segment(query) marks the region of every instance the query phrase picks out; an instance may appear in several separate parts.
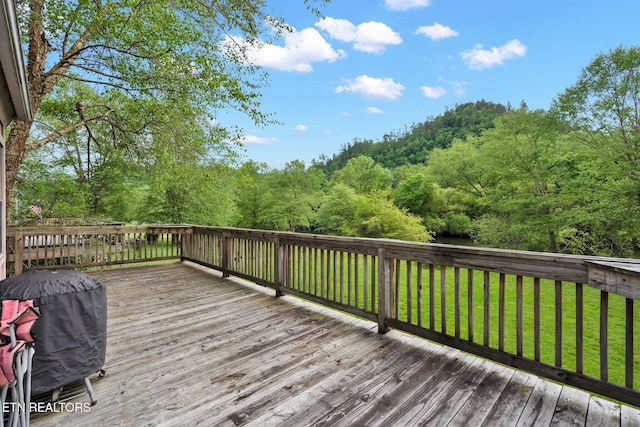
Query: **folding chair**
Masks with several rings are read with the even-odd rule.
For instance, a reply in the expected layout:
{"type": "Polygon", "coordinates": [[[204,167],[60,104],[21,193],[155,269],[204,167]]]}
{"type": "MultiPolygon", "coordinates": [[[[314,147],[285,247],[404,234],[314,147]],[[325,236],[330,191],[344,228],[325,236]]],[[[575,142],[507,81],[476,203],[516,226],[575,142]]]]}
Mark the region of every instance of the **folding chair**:
{"type": "MultiPolygon", "coordinates": [[[[8,391],[11,390],[12,403],[8,419],[8,425],[12,427],[29,426],[30,412],[31,376],[32,359],[35,352],[34,345],[35,340],[31,332],[32,325],[40,316],[38,309],[34,308],[32,300],[23,301],[11,300],[3,300],[0,316],[0,339],[3,343],[0,347],[0,384],[2,388],[0,395],[0,404],[4,410],[8,391]]],[[[4,427],[4,412],[0,418],[0,425],[4,427]]]]}

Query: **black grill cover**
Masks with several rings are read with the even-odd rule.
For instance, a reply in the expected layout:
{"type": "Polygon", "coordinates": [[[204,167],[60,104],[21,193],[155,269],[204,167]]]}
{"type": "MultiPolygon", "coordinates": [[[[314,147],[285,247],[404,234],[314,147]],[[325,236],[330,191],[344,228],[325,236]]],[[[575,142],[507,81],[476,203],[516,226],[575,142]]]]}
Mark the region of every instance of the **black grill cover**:
{"type": "Polygon", "coordinates": [[[100,370],[104,366],[106,351],[107,304],[105,285],[88,274],[69,270],[34,270],[0,281],[0,299],[34,300],[34,305],[40,308],[41,317],[36,321],[32,329],[35,339],[35,353],[33,361],[32,380],[32,395],[47,392],[81,379],[100,370]]]}

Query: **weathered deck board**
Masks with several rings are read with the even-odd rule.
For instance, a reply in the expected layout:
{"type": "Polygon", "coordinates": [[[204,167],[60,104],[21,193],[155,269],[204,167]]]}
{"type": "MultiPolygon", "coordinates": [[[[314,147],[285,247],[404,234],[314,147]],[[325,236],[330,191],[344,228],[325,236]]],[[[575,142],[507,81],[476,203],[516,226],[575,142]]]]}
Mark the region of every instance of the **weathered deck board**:
{"type": "MultiPolygon", "coordinates": [[[[129,426],[184,425],[227,426],[242,425],[325,426],[379,425],[384,426],[445,425],[581,425],[605,422],[632,426],[640,424],[640,411],[585,394],[451,349],[394,331],[384,335],[377,334],[375,324],[289,297],[273,298],[273,292],[235,279],[222,279],[219,274],[190,264],[171,264],[99,271],[93,274],[107,285],[109,311],[106,377],[93,383],[99,403],[87,412],[65,412],[33,415],[32,426],[129,426]]],[[[80,396],[72,402],[87,402],[87,396],[80,396]]]]}

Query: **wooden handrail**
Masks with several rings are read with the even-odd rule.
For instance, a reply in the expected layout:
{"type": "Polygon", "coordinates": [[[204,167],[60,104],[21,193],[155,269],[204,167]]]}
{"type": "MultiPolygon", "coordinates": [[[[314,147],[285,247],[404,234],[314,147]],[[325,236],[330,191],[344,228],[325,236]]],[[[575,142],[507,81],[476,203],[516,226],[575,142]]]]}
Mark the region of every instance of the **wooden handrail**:
{"type": "Polygon", "coordinates": [[[118,225],[101,225],[99,226],[66,226],[9,228],[7,232],[7,275],[18,275],[25,271],[34,269],[89,268],[172,259],[179,259],[181,255],[181,236],[190,234],[191,226],[179,225],[126,226],[118,225]]]}

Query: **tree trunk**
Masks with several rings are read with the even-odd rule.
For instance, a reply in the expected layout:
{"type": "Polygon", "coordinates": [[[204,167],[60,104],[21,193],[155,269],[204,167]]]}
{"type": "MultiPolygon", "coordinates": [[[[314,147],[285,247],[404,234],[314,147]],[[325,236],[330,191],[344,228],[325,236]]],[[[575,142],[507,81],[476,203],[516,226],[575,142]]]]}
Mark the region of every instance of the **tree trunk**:
{"type": "Polygon", "coordinates": [[[18,173],[23,162],[27,151],[27,140],[29,136],[30,130],[33,122],[26,122],[15,119],[11,126],[9,135],[6,142],[6,157],[5,161],[6,167],[6,192],[5,194],[7,206],[6,212],[7,216],[6,220],[8,221],[9,213],[13,211],[11,209],[13,201],[12,197],[17,181],[18,173]]]}
{"type": "Polygon", "coordinates": [[[550,231],[549,233],[550,243],[550,252],[557,253],[558,251],[556,234],[554,231],[550,231]]]}
{"type": "MultiPolygon", "coordinates": [[[[44,5],[44,0],[30,0],[29,38],[27,55],[26,74],[32,114],[35,116],[44,97],[52,92],[59,80],[66,74],[73,63],[77,52],[85,45],[88,38],[91,33],[86,31],[74,45],[71,50],[51,68],[56,72],[49,73],[45,72],[47,55],[51,48],[47,41],[42,19],[42,13],[44,5]]],[[[11,211],[10,207],[20,168],[29,149],[27,143],[33,123],[16,120],[12,123],[6,143],[6,191],[5,195],[7,203],[7,220],[11,211]]]]}

